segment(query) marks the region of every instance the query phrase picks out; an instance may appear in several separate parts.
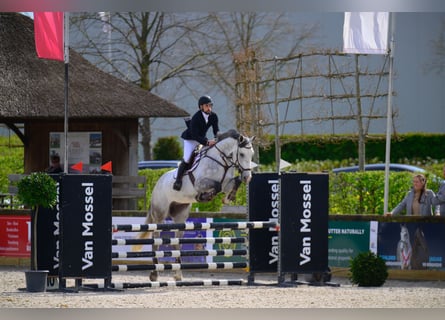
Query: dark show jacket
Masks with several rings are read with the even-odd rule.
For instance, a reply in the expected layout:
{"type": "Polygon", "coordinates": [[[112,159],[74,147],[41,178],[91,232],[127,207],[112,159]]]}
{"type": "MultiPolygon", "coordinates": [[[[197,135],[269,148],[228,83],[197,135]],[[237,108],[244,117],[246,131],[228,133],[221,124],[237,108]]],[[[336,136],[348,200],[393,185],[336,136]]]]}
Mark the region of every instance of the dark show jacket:
{"type": "Polygon", "coordinates": [[[185,140],[194,140],[198,141],[201,145],[207,145],[207,141],[206,134],[209,128],[212,127],[213,129],[213,133],[215,137],[219,131],[218,122],[218,118],[215,112],[210,113],[207,124],[204,117],[204,116],[200,110],[194,114],[188,127],[180,136],[185,140]]]}

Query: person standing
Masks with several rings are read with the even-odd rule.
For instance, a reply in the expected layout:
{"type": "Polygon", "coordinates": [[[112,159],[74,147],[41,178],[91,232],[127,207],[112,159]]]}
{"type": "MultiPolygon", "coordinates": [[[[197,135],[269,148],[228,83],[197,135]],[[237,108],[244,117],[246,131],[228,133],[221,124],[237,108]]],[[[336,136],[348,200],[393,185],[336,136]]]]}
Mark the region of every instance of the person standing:
{"type": "MultiPolygon", "coordinates": [[[[439,188],[439,189],[436,195],[433,199],[433,204],[435,205],[439,205],[440,207],[440,216],[445,216],[445,180],[443,180],[440,185],[439,188]]],[[[445,166],[444,164],[443,171],[443,176],[445,179],[445,166]]]]}
{"type": "Polygon", "coordinates": [[[187,122],[187,129],[180,135],[183,140],[183,158],[178,168],[176,179],[173,185],[173,189],[179,191],[182,187],[182,181],[183,175],[190,162],[192,154],[197,145],[212,146],[216,143],[216,137],[219,131],[218,118],[217,114],[212,111],[213,105],[213,101],[210,96],[204,95],[199,98],[198,103],[199,110],[195,113],[189,122],[187,122]],[[209,139],[205,136],[210,127],[212,128],[215,139],[209,139]]]}
{"type": "MultiPolygon", "coordinates": [[[[399,215],[402,211],[406,211],[407,216],[415,215],[422,216],[429,216],[433,215],[433,205],[432,201],[435,196],[434,192],[426,187],[426,177],[422,174],[418,174],[414,176],[412,181],[413,185],[411,189],[404,198],[391,212],[385,213],[385,215],[399,215]]],[[[436,206],[436,214],[438,214],[438,206],[436,206]]]]}
{"type": "Polygon", "coordinates": [[[47,168],[46,172],[51,174],[62,173],[63,171],[63,169],[60,163],[60,156],[56,154],[52,154],[50,158],[51,159],[51,163],[49,168],[47,168]]]}

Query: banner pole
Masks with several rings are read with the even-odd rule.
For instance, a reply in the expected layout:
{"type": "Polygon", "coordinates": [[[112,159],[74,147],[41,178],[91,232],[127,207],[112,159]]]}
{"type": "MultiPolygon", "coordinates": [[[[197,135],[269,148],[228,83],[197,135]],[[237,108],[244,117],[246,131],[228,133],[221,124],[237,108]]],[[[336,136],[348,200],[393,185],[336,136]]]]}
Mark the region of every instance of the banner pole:
{"type": "Polygon", "coordinates": [[[65,73],[64,80],[65,78],[64,87],[64,173],[68,173],[68,113],[69,107],[68,103],[69,75],[68,76],[69,66],[69,13],[65,12],[64,15],[64,67],[65,73]]]}

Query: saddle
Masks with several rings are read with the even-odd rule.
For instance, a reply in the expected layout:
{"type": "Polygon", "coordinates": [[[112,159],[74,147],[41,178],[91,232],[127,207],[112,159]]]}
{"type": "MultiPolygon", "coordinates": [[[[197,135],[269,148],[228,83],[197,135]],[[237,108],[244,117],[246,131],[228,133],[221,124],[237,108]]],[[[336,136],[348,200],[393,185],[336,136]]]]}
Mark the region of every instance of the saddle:
{"type": "Polygon", "coordinates": [[[203,146],[199,144],[199,145],[196,146],[195,149],[192,154],[189,162],[184,171],[184,176],[188,174],[193,171],[197,166],[198,165],[201,158],[201,157],[200,153],[203,147],[203,146]]]}

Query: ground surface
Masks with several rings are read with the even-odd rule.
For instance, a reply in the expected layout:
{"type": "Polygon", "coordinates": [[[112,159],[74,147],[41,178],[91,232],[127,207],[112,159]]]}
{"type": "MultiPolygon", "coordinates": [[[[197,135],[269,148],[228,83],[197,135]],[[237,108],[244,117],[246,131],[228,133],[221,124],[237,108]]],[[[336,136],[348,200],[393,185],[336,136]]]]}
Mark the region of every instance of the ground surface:
{"type": "MultiPolygon", "coordinates": [[[[129,289],[121,291],[88,291],[82,290],[76,293],[57,292],[51,291],[40,293],[33,293],[22,290],[26,285],[24,272],[27,268],[19,267],[0,267],[1,276],[0,281],[0,308],[166,308],[441,308],[445,307],[445,281],[408,281],[388,280],[382,287],[374,288],[365,288],[352,285],[347,278],[333,276],[332,281],[340,286],[317,286],[301,285],[290,287],[276,287],[276,275],[256,275],[255,280],[256,285],[252,286],[243,285],[239,286],[209,287],[172,287],[129,289]]],[[[240,273],[184,272],[184,280],[205,279],[240,279],[247,280],[246,274],[240,273]]],[[[145,272],[129,272],[125,273],[113,273],[113,282],[119,283],[124,282],[145,282],[149,281],[145,272]]],[[[160,280],[165,281],[172,280],[171,273],[163,273],[160,280]]],[[[84,283],[90,282],[103,283],[103,280],[85,280],[84,283]]],[[[70,280],[67,284],[71,286],[70,280]]]]}

